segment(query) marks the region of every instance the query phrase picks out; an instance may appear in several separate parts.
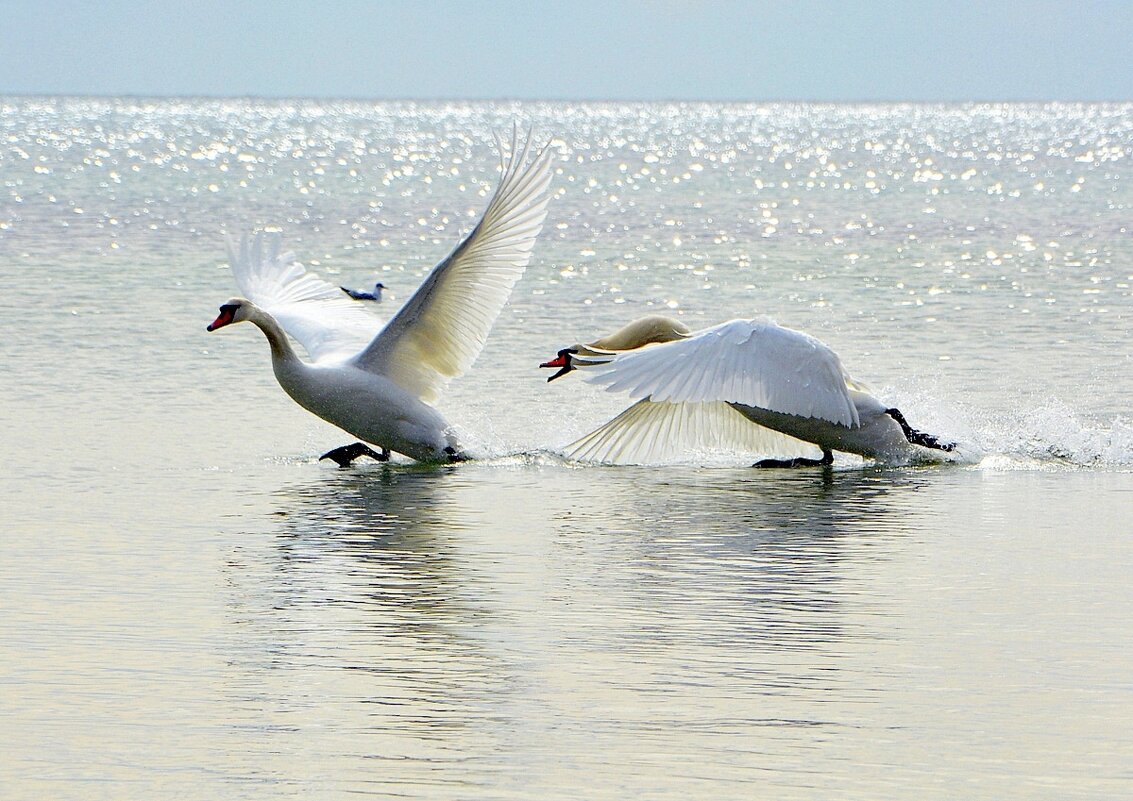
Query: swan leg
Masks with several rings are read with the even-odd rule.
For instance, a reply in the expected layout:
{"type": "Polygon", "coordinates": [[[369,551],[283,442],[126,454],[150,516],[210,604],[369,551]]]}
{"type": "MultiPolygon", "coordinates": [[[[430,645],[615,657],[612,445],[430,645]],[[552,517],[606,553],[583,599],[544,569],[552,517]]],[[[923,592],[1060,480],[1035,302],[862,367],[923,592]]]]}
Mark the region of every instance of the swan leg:
{"type": "Polygon", "coordinates": [[[901,428],[907,440],[912,444],[919,445],[923,447],[950,452],[956,448],[956,443],[943,443],[936,437],[912,428],[899,410],[895,408],[889,408],[885,413],[895,420],[901,428]]]}
{"type": "Polygon", "coordinates": [[[357,457],[368,456],[380,462],[384,462],[390,460],[390,450],[383,447],[381,453],[375,451],[363,442],[356,442],[349,445],[339,447],[327,452],[320,457],[320,461],[328,459],[335,461],[341,467],[348,467],[357,457]]]}
{"type": "Polygon", "coordinates": [[[752,465],[752,467],[759,468],[786,468],[805,467],[828,466],[833,463],[833,455],[831,450],[824,449],[822,459],[813,459],[800,457],[787,460],[769,459],[762,460],[752,465]]]}

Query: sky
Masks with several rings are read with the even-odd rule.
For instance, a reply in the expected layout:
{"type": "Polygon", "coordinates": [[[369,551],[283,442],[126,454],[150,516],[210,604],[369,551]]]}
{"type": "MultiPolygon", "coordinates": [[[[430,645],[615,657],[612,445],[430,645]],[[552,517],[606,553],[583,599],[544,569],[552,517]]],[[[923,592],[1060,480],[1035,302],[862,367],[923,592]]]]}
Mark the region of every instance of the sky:
{"type": "Polygon", "coordinates": [[[1133,0],[906,0],[902,1],[732,0],[405,0],[0,0],[0,95],[35,94],[300,97],[378,99],[776,100],[861,101],[1053,100],[1133,100],[1133,0]]]}

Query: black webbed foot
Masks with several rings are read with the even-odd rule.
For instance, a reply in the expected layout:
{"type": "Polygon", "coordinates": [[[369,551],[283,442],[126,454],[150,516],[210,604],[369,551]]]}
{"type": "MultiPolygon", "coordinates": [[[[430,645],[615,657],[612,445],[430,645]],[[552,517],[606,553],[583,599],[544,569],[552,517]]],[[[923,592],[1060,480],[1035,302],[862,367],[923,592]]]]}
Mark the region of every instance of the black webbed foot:
{"type": "Polygon", "coordinates": [[[446,446],[444,451],[448,457],[449,462],[452,463],[467,461],[469,457],[463,453],[458,451],[453,446],[446,446]]]}
{"type": "Polygon", "coordinates": [[[912,428],[899,410],[895,408],[886,409],[886,413],[898,423],[908,441],[913,444],[928,448],[951,452],[955,450],[957,444],[951,442],[943,443],[936,437],[912,428]]]}
{"type": "Polygon", "coordinates": [[[813,459],[800,457],[786,460],[772,459],[764,459],[752,465],[755,468],[786,468],[807,467],[830,466],[833,462],[833,453],[829,450],[824,450],[823,455],[821,459],[813,459]]]}
{"type": "Polygon", "coordinates": [[[374,450],[364,443],[356,442],[349,445],[339,447],[327,452],[320,457],[320,461],[328,459],[335,461],[341,467],[348,467],[356,458],[367,456],[381,462],[389,461],[390,457],[390,452],[388,448],[383,448],[381,454],[374,450]]]}

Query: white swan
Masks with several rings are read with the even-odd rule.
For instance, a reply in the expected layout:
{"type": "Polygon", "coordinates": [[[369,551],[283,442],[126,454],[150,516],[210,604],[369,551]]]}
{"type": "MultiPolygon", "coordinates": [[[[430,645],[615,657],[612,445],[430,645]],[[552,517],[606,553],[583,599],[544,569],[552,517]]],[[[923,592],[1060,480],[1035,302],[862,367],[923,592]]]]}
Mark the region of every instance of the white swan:
{"type": "Polygon", "coordinates": [[[465,458],[447,422],[432,405],[449,379],[466,371],[480,353],[492,325],[526,266],[546,215],[551,179],[551,153],[548,145],[530,157],[531,140],[518,152],[513,134],[509,159],[501,158],[502,179],[474,230],[437,266],[385,327],[364,306],[349,299],[339,288],[306,272],[290,253],[280,254],[279,237],[272,237],[266,252],[262,233],[250,244],[244,237],[237,252],[229,242],[230,263],[243,297],[224,302],[209,332],[245,320],[263,330],[270,345],[273,368],[279,384],[297,403],[321,418],[382,449],[380,455],[361,442],[324,454],[344,466],[363,453],[383,460],[393,451],[425,462],[452,461],[465,458]],[[292,347],[284,331],[303,345],[312,361],[303,361],[292,347]]]}
{"type": "Polygon", "coordinates": [[[677,321],[658,315],[637,320],[614,334],[594,342],[559,350],[557,358],[539,366],[560,368],[548,382],[576,368],[587,372],[586,380],[629,394],[639,402],[606,424],[566,447],[568,457],[607,462],[649,462],[672,458],[682,446],[721,447],[763,452],[798,453],[808,442],[822,450],[822,458],[765,459],[754,466],[777,467],[831,464],[834,449],[885,461],[903,461],[913,456],[919,448],[951,452],[956,446],[911,428],[897,409],[886,406],[848,375],[837,355],[819,340],[766,319],[731,321],[694,333],[677,321]]]}

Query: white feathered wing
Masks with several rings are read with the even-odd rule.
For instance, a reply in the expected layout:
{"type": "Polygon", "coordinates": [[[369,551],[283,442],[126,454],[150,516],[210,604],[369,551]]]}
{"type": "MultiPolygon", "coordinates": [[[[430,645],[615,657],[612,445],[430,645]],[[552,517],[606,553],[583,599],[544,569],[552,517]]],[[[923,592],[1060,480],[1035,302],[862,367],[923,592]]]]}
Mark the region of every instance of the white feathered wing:
{"type": "Polygon", "coordinates": [[[580,359],[575,363],[586,371],[585,381],[606,386],[608,391],[628,393],[632,398],[679,403],[719,402],[738,403],[786,414],[822,419],[850,427],[859,425],[858,414],[850,396],[847,382],[851,380],[835,352],[810,335],[777,325],[769,319],[733,320],[677,340],[612,354],[608,360],[587,365],[580,359]]]}
{"type": "Polygon", "coordinates": [[[516,138],[513,134],[509,158],[501,154],[501,180],[477,226],[448,256],[433,269],[418,289],[384,328],[371,306],[352,301],[338,287],[306,271],[290,252],[282,252],[280,235],[259,233],[250,241],[245,235],[238,245],[228,240],[230,265],[242,294],[268,313],[305,348],[313,362],[352,359],[355,366],[385,376],[428,403],[434,403],[447,381],[468,369],[482,349],[491,328],[528,263],[548,210],[552,152],[548,144],[532,156],[530,139],[518,153],[516,138]]]}
{"type": "Polygon", "coordinates": [[[602,426],[573,442],[564,449],[564,454],[571,459],[619,464],[649,464],[673,462],[691,451],[729,451],[750,454],[806,456],[819,453],[812,445],[755,424],[724,402],[685,403],[657,402],[642,399],[602,426]]]}
{"type": "Polygon", "coordinates": [[[382,320],[367,307],[350,299],[336,286],[307,271],[291,251],[281,251],[281,236],[277,233],[258,232],[251,240],[245,235],[236,243],[230,237],[226,240],[229,262],[237,284],[242,294],[277,320],[287,333],[302,345],[313,362],[341,360],[356,354],[381,330],[382,320]]]}
{"type": "Polygon", "coordinates": [[[386,376],[427,402],[434,402],[448,381],[468,369],[482,350],[488,334],[516,282],[522,276],[546,216],[552,170],[550,146],[544,147],[528,162],[530,140],[517,155],[514,135],[510,161],[502,162],[503,178],[476,228],[432,272],[391,321],[355,360],[357,366],[386,376]]]}

